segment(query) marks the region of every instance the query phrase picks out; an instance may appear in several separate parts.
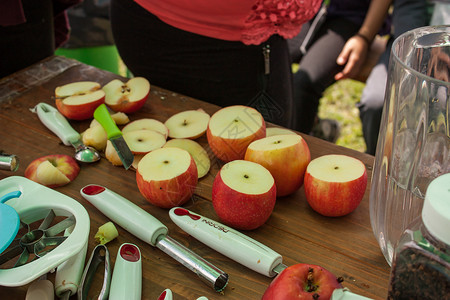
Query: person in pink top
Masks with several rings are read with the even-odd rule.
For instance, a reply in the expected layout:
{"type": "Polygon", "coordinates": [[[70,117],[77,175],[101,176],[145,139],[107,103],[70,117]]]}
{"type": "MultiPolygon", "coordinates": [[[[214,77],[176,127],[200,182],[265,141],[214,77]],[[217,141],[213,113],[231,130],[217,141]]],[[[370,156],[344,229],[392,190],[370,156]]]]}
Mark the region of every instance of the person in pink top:
{"type": "Polygon", "coordinates": [[[110,17],[113,35],[119,54],[133,75],[146,77],[152,84],[182,94],[222,106],[240,104],[254,107],[262,113],[266,121],[289,127],[293,126],[292,74],[287,40],[297,35],[302,25],[313,17],[320,7],[322,0],[231,0],[227,1],[205,0],[112,0],[110,17]]]}

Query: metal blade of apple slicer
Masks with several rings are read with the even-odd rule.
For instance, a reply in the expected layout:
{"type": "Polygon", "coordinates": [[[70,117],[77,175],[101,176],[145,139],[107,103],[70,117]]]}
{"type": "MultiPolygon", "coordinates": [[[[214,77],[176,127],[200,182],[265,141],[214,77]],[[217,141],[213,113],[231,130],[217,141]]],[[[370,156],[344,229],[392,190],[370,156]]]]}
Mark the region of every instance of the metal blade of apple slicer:
{"type": "Polygon", "coordinates": [[[12,264],[12,267],[18,267],[40,258],[47,254],[60,244],[66,240],[67,236],[57,236],[62,232],[75,224],[75,218],[72,216],[68,217],[53,225],[56,216],[53,210],[50,210],[37,229],[31,229],[29,224],[21,223],[22,228],[26,228],[26,233],[22,236],[16,238],[5,252],[0,255],[0,268],[3,268],[3,265],[8,265],[12,264]]]}

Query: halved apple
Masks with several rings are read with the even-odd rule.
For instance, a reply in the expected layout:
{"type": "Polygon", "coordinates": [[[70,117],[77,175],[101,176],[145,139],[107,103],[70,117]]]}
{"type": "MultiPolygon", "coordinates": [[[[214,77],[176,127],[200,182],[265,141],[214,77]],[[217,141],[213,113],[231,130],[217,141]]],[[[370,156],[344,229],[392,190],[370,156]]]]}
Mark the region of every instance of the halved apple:
{"type": "Polygon", "coordinates": [[[274,179],[268,170],[259,164],[253,162],[242,160],[235,160],[225,164],[217,174],[214,180],[212,190],[212,199],[213,207],[219,218],[226,224],[237,229],[248,230],[256,229],[265,223],[272,213],[276,200],[276,187],[274,179]]]}
{"type": "Polygon", "coordinates": [[[148,97],[150,90],[150,83],[146,78],[142,77],[134,77],[129,80],[125,83],[118,79],[114,79],[104,86],[103,85],[103,90],[106,95],[105,100],[105,104],[117,112],[132,113],[140,109],[145,103],[148,97]]]}
{"type": "Polygon", "coordinates": [[[305,173],[304,186],[306,198],[311,208],[322,215],[336,217],[348,214],[356,209],[360,203],[365,193],[367,184],[367,172],[364,164],[358,159],[345,155],[325,155],[312,160],[309,164],[305,173]]]}
{"type": "Polygon", "coordinates": [[[245,160],[252,161],[260,164],[270,171],[275,180],[277,191],[277,196],[285,196],[291,194],[299,189],[303,183],[305,171],[311,159],[309,148],[305,141],[300,135],[294,134],[287,134],[285,135],[277,135],[263,138],[252,142],[248,147],[245,154],[245,160]]]}
{"type": "Polygon", "coordinates": [[[211,118],[208,125],[207,134],[207,139],[210,147],[214,154],[222,161],[227,162],[238,159],[244,159],[245,152],[249,144],[255,140],[262,138],[266,136],[266,129],[265,122],[261,114],[256,109],[249,107],[240,105],[236,105],[223,108],[216,112],[211,118]]]}
{"type": "Polygon", "coordinates": [[[147,118],[142,118],[144,119],[139,119],[132,122],[131,122],[121,129],[123,134],[132,131],[144,129],[157,131],[164,135],[166,139],[167,139],[169,132],[167,127],[162,122],[155,119],[147,118]]]}
{"type": "Polygon", "coordinates": [[[170,138],[182,138],[195,139],[201,136],[206,132],[210,118],[209,114],[208,114],[202,110],[188,110],[176,114],[172,116],[166,120],[165,125],[168,129],[170,138]]]}
{"type": "Polygon", "coordinates": [[[85,120],[93,117],[93,114],[96,108],[105,101],[105,94],[99,83],[90,81],[80,81],[71,83],[61,86],[56,87],[55,92],[55,100],[57,109],[68,119],[79,120],[85,120]]]}
{"type": "Polygon", "coordinates": [[[197,169],[193,158],[187,151],[179,148],[171,147],[167,147],[154,150],[145,155],[139,162],[136,174],[137,185],[142,195],[152,204],[164,208],[170,208],[182,205],[189,200],[193,193],[198,181],[197,169]]]}
{"type": "Polygon", "coordinates": [[[266,128],[266,137],[277,135],[293,134],[297,134],[297,133],[289,129],[280,127],[268,127],[270,128],[266,128]]]}
{"type": "Polygon", "coordinates": [[[172,139],[168,141],[163,147],[175,147],[183,149],[189,152],[189,153],[193,158],[196,164],[198,172],[198,178],[202,178],[204,176],[209,172],[210,166],[210,160],[207,152],[198,142],[188,139],[172,139]]]}
{"type": "Polygon", "coordinates": [[[164,135],[156,131],[152,130],[142,129],[143,130],[128,131],[130,132],[123,133],[123,137],[131,151],[135,154],[144,154],[149,152],[153,150],[161,148],[166,142],[164,135]]]}
{"type": "Polygon", "coordinates": [[[24,172],[25,177],[46,186],[50,188],[54,188],[68,184],[78,176],[80,169],[79,165],[73,157],[62,154],[55,155],[49,155],[38,158],[32,161],[27,167],[24,172]]]}

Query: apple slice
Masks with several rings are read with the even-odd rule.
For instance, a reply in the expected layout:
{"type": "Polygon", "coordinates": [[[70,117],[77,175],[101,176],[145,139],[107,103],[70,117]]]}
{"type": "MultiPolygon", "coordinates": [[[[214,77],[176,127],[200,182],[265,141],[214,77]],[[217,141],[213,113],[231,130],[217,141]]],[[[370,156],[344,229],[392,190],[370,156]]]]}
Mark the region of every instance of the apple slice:
{"type": "Polygon", "coordinates": [[[255,140],[262,138],[266,136],[265,127],[265,122],[261,114],[256,109],[249,107],[240,105],[236,105],[223,108],[218,111],[211,117],[207,131],[207,137],[209,145],[214,154],[222,161],[227,162],[238,159],[244,159],[245,152],[249,144],[255,140]]]}
{"type": "Polygon", "coordinates": [[[58,109],[66,118],[76,120],[85,120],[93,117],[93,114],[96,108],[105,101],[105,94],[99,83],[90,81],[80,81],[71,83],[61,86],[56,87],[55,92],[56,105],[58,109]]]}
{"type": "Polygon", "coordinates": [[[105,150],[105,156],[107,160],[115,166],[123,166],[123,164],[115,148],[111,142],[112,141],[107,140],[107,142],[105,150]]]}
{"type": "Polygon", "coordinates": [[[210,118],[209,114],[208,114],[201,110],[188,110],[176,114],[172,116],[166,120],[165,125],[168,129],[170,138],[182,138],[195,139],[201,136],[206,132],[210,118]]]}
{"type": "Polygon", "coordinates": [[[82,140],[85,145],[93,147],[99,151],[104,151],[106,147],[107,140],[107,136],[106,132],[102,126],[94,126],[86,129],[82,134],[82,140]]]}
{"type": "Polygon", "coordinates": [[[306,170],[304,184],[305,194],[308,202],[312,209],[325,216],[330,216],[334,217],[341,216],[348,214],[356,209],[360,203],[365,193],[367,184],[367,172],[364,164],[359,159],[344,155],[324,155],[311,161],[306,170]]]}
{"type": "Polygon", "coordinates": [[[181,206],[189,200],[193,193],[198,181],[197,169],[193,158],[187,151],[179,148],[171,147],[166,148],[161,148],[150,152],[143,157],[139,162],[136,174],[137,185],[142,195],[152,204],[162,208],[171,208],[177,206],[181,206]]]}
{"type": "Polygon", "coordinates": [[[124,127],[122,129],[122,133],[126,133],[132,131],[144,129],[153,130],[159,132],[164,135],[166,139],[167,139],[169,132],[167,127],[161,122],[155,119],[147,118],[142,118],[144,119],[139,119],[132,122],[128,124],[124,127]]]}
{"type": "MultiPolygon", "coordinates": [[[[111,117],[113,121],[114,121],[116,125],[124,125],[130,122],[130,120],[128,116],[125,113],[121,112],[118,112],[111,114],[111,117]]],[[[98,125],[102,126],[101,125],[96,119],[92,119],[91,124],[90,122],[90,127],[98,126],[98,125]]]]}
{"type": "Polygon", "coordinates": [[[208,154],[204,148],[197,142],[189,139],[173,139],[166,142],[166,144],[162,147],[175,147],[183,149],[189,152],[189,153],[193,158],[196,164],[198,172],[198,178],[202,178],[204,176],[209,172],[210,166],[210,160],[208,154]]]}
{"type": "Polygon", "coordinates": [[[54,188],[68,184],[78,176],[80,168],[75,159],[70,156],[62,154],[55,155],[49,155],[38,158],[32,161],[26,168],[24,173],[25,177],[46,186],[50,188],[54,188]]]}
{"type": "Polygon", "coordinates": [[[145,78],[141,77],[134,77],[129,80],[125,83],[118,79],[114,79],[104,86],[103,85],[103,90],[106,96],[105,99],[105,104],[117,112],[132,113],[140,109],[145,103],[148,97],[150,90],[150,85],[149,81],[145,78]]]}
{"type": "Polygon", "coordinates": [[[277,135],[293,134],[297,134],[297,133],[289,129],[280,127],[268,127],[270,128],[266,128],[266,137],[277,135]]]}
{"type": "Polygon", "coordinates": [[[142,129],[143,130],[128,131],[130,132],[123,133],[123,137],[133,154],[145,154],[151,151],[162,147],[166,142],[164,135],[156,131],[152,130],[142,129]]]}
{"type": "Polygon", "coordinates": [[[217,174],[213,182],[212,195],[212,201],[214,209],[219,218],[226,224],[236,229],[249,230],[256,229],[265,223],[272,213],[276,200],[276,188],[274,179],[268,170],[259,164],[253,162],[242,160],[235,160],[225,164],[217,174]]]}
{"type": "Polygon", "coordinates": [[[285,135],[277,135],[263,138],[252,142],[248,147],[245,154],[245,160],[252,161],[260,164],[270,171],[275,180],[277,191],[277,196],[285,196],[294,193],[302,186],[306,169],[311,159],[309,148],[305,141],[300,135],[294,134],[289,134],[285,135]]]}
{"type": "MultiPolygon", "coordinates": [[[[331,272],[317,265],[298,263],[300,264],[291,265],[280,273],[270,284],[263,295],[262,300],[314,299],[325,300],[331,298],[334,290],[342,288],[341,281],[331,272]]],[[[359,299],[358,297],[353,299],[359,299]]]]}

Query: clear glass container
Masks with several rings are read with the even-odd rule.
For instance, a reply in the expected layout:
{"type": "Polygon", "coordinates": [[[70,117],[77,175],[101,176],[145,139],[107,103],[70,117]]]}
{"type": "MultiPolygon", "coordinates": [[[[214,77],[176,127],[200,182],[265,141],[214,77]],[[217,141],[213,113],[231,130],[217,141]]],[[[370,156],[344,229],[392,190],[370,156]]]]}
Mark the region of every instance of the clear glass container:
{"type": "Polygon", "coordinates": [[[450,173],[441,176],[431,182],[427,190],[421,219],[416,220],[405,232],[400,239],[396,248],[392,265],[389,286],[388,299],[419,299],[423,300],[432,299],[450,299],[450,173]]]}
{"type": "Polygon", "coordinates": [[[424,27],[409,31],[398,37],[393,44],[389,66],[385,98],[370,190],[370,211],[371,225],[382,252],[390,266],[395,247],[400,237],[405,230],[415,219],[420,218],[425,193],[429,183],[438,176],[450,172],[450,132],[449,125],[450,103],[450,25],[424,27]]]}

